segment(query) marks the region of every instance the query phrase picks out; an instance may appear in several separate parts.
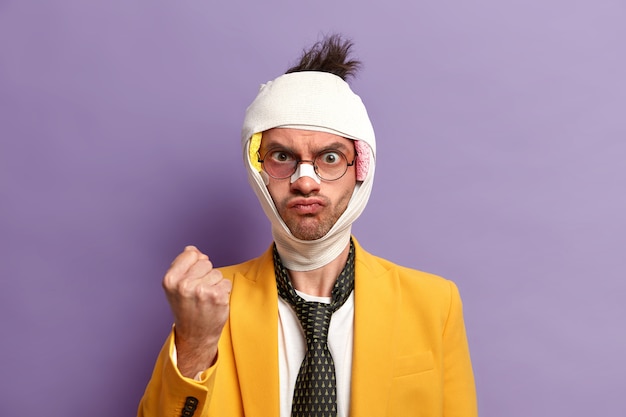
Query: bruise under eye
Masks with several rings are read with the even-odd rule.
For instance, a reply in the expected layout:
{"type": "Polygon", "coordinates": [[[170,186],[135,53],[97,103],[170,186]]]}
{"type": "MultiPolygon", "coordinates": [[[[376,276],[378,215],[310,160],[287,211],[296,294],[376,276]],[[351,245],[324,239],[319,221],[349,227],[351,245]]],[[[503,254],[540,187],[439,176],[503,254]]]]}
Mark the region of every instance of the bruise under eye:
{"type": "Polygon", "coordinates": [[[320,154],[317,158],[317,159],[320,163],[329,164],[335,164],[340,161],[341,161],[341,155],[336,151],[328,151],[320,154]]]}
{"type": "Polygon", "coordinates": [[[268,156],[273,160],[277,162],[287,162],[292,161],[294,160],[294,156],[290,153],[286,151],[282,150],[276,150],[274,151],[270,151],[268,152],[268,156]]]}

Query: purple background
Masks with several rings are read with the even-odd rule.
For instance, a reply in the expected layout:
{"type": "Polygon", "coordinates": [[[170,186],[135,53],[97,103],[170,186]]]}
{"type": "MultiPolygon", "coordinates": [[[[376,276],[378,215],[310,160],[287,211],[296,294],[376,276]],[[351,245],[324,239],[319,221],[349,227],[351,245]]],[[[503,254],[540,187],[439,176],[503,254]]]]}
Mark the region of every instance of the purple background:
{"type": "Polygon", "coordinates": [[[462,291],[482,417],[626,416],[626,302],[626,167],[626,7],[623,1],[536,0],[412,1],[225,2],[132,0],[39,2],[23,0],[0,0],[0,344],[0,415],[93,416],[132,416],[172,319],[159,282],[171,259],[187,244],[197,244],[220,266],[256,256],[270,244],[269,225],[246,181],[240,158],[239,134],[244,110],[262,83],[280,74],[321,34],[337,31],[352,37],[365,67],[352,86],[365,100],[377,133],[379,154],[375,187],[368,207],[353,229],[364,248],[399,263],[443,275],[456,281],[462,291]]]}

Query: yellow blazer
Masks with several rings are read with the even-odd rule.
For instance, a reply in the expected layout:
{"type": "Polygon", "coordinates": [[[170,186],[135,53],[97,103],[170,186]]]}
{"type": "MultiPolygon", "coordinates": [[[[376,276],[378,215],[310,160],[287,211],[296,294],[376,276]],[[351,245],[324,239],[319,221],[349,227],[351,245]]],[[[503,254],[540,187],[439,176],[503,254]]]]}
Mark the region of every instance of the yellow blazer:
{"type": "MultiPolygon", "coordinates": [[[[353,361],[350,409],[350,417],[408,416],[423,417],[477,417],[477,410],[474,383],[462,312],[461,300],[455,284],[436,276],[399,266],[365,252],[355,240],[355,304],[353,361]]],[[[169,336],[157,360],[152,377],[139,406],[138,417],[177,417],[181,416],[208,417],[279,417],[278,327],[278,303],[271,247],[262,256],[238,265],[222,268],[222,274],[233,282],[230,315],[221,336],[216,364],[204,372],[200,382],[183,377],[170,359],[173,347],[173,334],[169,336]]]]}

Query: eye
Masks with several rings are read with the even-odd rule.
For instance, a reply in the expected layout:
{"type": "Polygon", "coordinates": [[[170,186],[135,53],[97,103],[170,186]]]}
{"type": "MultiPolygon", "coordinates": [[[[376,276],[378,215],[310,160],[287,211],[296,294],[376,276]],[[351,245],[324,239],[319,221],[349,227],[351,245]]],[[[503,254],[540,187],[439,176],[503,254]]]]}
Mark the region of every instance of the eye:
{"type": "Polygon", "coordinates": [[[269,157],[272,161],[280,163],[285,163],[293,161],[294,159],[293,155],[291,153],[281,150],[275,150],[277,151],[273,151],[269,152],[269,157]]]}
{"type": "Polygon", "coordinates": [[[337,151],[327,151],[320,154],[317,159],[318,159],[319,163],[327,165],[334,165],[341,162],[342,158],[342,154],[337,151]]]}

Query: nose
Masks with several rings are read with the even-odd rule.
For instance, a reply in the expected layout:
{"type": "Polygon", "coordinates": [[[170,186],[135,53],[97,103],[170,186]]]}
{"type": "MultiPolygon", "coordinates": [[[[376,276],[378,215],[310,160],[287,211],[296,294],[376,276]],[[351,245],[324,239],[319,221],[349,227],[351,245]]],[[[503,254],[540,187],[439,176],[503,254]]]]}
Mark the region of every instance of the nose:
{"type": "Polygon", "coordinates": [[[320,190],[321,180],[317,176],[311,163],[304,163],[300,162],[296,171],[290,179],[290,185],[291,191],[298,194],[308,195],[320,190]]]}
{"type": "Polygon", "coordinates": [[[318,185],[321,184],[321,180],[317,175],[314,168],[312,161],[299,161],[295,171],[290,178],[290,181],[292,184],[302,177],[308,177],[313,179],[318,185]]]}

